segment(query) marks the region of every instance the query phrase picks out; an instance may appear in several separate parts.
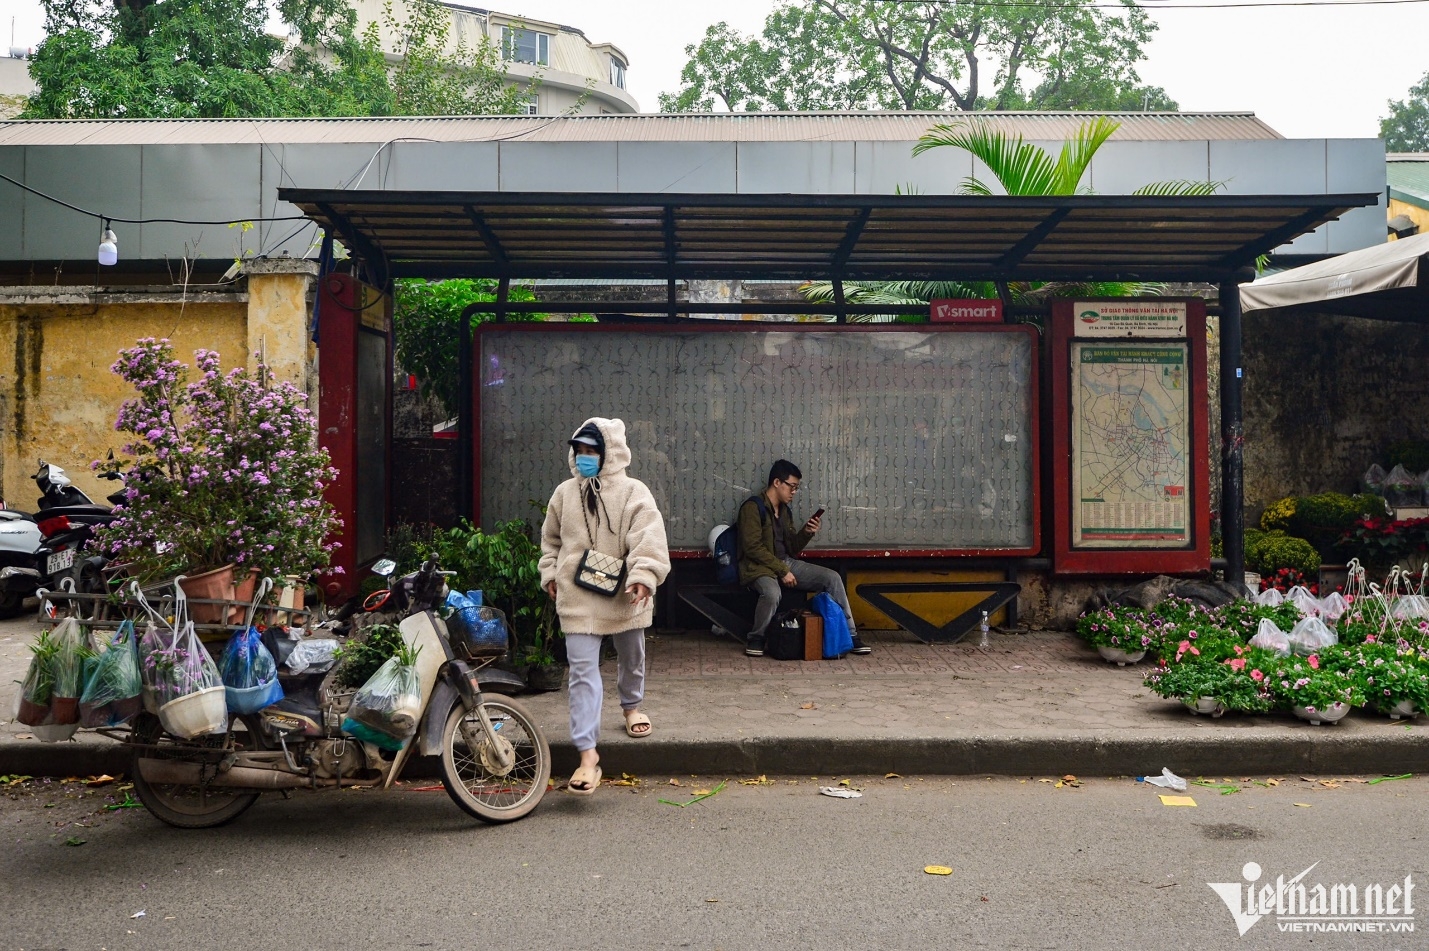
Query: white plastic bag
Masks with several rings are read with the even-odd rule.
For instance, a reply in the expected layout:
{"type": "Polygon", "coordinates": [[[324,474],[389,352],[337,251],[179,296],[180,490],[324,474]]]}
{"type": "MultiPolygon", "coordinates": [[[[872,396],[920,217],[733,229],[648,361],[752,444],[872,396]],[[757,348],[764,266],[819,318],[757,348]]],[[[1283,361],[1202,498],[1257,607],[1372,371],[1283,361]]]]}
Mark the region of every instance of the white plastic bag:
{"type": "Polygon", "coordinates": [[[1146,783],[1179,791],[1185,791],[1188,787],[1186,780],[1173,773],[1169,768],[1163,768],[1162,775],[1157,777],[1147,776],[1140,779],[1146,783]]]}
{"type": "Polygon", "coordinates": [[[1302,585],[1296,585],[1287,592],[1285,600],[1292,601],[1304,616],[1314,616],[1318,614],[1320,609],[1320,601],[1302,585]]]}
{"type": "Polygon", "coordinates": [[[305,638],[298,641],[285,661],[283,666],[292,674],[324,672],[332,667],[338,657],[339,641],[331,638],[305,638]]]}
{"type": "Polygon", "coordinates": [[[1333,592],[1320,600],[1320,616],[1332,623],[1340,618],[1348,608],[1348,604],[1343,596],[1338,592],[1333,592]]]}
{"type": "Polygon", "coordinates": [[[1254,599],[1258,605],[1274,607],[1279,606],[1285,599],[1283,593],[1276,588],[1270,587],[1256,595],[1254,599]]]}
{"type": "Polygon", "coordinates": [[[1291,652],[1289,636],[1268,618],[1262,618],[1259,623],[1257,633],[1248,641],[1251,647],[1274,651],[1281,656],[1288,656],[1291,652]]]}
{"type": "Polygon", "coordinates": [[[1393,604],[1392,613],[1394,618],[1403,620],[1429,617],[1429,598],[1417,593],[1397,598],[1393,604]]]}
{"type": "Polygon", "coordinates": [[[1323,648],[1338,643],[1338,636],[1317,617],[1312,616],[1303,619],[1297,623],[1288,636],[1289,645],[1293,653],[1308,656],[1323,648]]]}

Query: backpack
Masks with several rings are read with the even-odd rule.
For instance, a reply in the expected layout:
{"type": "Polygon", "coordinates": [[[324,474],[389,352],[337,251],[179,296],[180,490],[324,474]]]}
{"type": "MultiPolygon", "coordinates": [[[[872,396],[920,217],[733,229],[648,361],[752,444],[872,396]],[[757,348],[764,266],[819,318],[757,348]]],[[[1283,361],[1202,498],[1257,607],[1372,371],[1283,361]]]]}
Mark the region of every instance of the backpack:
{"type": "MultiPolygon", "coordinates": [[[[734,525],[717,525],[712,533],[714,540],[711,546],[711,555],[715,562],[715,579],[718,584],[735,586],[738,582],[738,511],[734,525]]],[[[761,496],[754,495],[745,501],[754,500],[759,510],[761,523],[768,517],[766,504],[761,496]]]]}

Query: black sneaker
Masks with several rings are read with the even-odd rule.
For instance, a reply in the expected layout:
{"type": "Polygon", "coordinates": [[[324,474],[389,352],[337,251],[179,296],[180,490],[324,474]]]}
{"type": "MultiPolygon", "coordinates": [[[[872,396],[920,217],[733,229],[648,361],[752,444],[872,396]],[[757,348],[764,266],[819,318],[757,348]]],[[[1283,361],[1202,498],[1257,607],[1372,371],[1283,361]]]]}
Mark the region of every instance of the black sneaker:
{"type": "Polygon", "coordinates": [[[765,638],[762,636],[750,636],[747,641],[744,652],[747,656],[751,656],[755,657],[764,656],[765,650],[765,638]]]}
{"type": "Polygon", "coordinates": [[[860,636],[854,635],[852,638],[852,646],[850,653],[856,655],[866,655],[872,653],[872,648],[862,642],[860,636]]]}

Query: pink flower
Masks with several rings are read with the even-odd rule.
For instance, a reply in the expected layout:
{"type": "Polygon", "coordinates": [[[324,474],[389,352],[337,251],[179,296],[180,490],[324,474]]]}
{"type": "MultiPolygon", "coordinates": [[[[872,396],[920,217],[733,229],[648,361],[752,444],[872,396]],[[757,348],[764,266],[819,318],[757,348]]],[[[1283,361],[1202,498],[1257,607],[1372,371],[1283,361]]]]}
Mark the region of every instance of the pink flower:
{"type": "Polygon", "coordinates": [[[1243,670],[1245,666],[1245,659],[1237,657],[1232,659],[1227,660],[1227,662],[1234,670],[1239,671],[1243,670]]]}
{"type": "Polygon", "coordinates": [[[1312,669],[1319,670],[1319,661],[1317,655],[1312,654],[1308,657],[1307,662],[1312,669]]]}
{"type": "Polygon", "coordinates": [[[1258,669],[1253,669],[1250,674],[1253,680],[1260,682],[1265,679],[1265,674],[1258,669]]]}

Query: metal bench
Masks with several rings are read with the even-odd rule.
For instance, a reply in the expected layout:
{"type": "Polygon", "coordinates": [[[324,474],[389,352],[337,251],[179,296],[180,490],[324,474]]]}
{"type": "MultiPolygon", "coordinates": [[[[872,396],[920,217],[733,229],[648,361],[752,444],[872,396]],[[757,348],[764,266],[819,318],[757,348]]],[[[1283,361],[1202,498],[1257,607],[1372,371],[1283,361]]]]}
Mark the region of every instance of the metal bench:
{"type": "MultiPolygon", "coordinates": [[[[758,596],[747,588],[735,585],[680,585],[677,590],[680,599],[711,622],[716,627],[727,632],[742,643],[746,641],[752,627],[758,596]]],[[[808,598],[808,592],[786,589],[781,589],[781,600],[776,613],[804,607],[808,598]]]]}
{"type": "Polygon", "coordinates": [[[1014,602],[1022,588],[1017,582],[980,582],[863,583],[856,586],[856,594],[925,643],[955,643],[977,626],[984,611],[990,614],[1014,602]],[[960,593],[965,592],[986,593],[986,597],[945,624],[937,625],[890,599],[888,595],[923,593],[960,593]]]}

